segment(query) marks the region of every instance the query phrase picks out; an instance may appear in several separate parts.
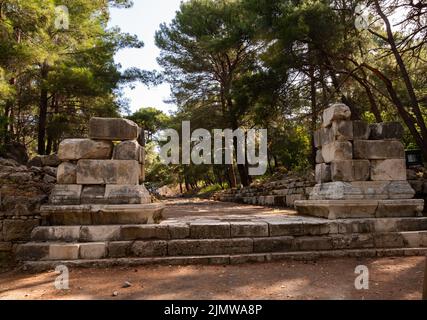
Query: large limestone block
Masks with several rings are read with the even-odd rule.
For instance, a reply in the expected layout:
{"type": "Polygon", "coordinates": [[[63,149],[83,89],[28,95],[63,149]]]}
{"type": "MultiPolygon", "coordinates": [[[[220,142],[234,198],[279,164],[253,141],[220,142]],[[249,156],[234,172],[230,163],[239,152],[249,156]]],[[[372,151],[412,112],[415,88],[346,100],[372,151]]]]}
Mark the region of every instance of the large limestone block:
{"type": "Polygon", "coordinates": [[[315,168],[315,179],[317,183],[330,182],[331,180],[331,169],[330,165],[323,163],[319,164],[317,164],[315,168]]]}
{"type": "Polygon", "coordinates": [[[54,186],[54,187],[50,195],[49,200],[50,204],[59,205],[80,205],[80,200],[82,189],[81,185],[74,184],[62,185],[58,184],[54,186]]]}
{"type": "Polygon", "coordinates": [[[140,146],[136,140],[127,140],[129,141],[124,141],[118,144],[114,147],[113,158],[115,160],[134,160],[139,161],[140,155],[140,146]]]}
{"type": "Polygon", "coordinates": [[[405,159],[405,153],[403,144],[399,141],[377,140],[355,140],[354,143],[354,157],[357,159],[367,159],[371,160],[392,159],[405,159]]]}
{"type": "Polygon", "coordinates": [[[351,160],[353,156],[352,144],[348,141],[335,141],[335,142],[328,144],[324,145],[322,148],[322,156],[325,162],[328,163],[339,160],[351,160]]]}
{"type": "Polygon", "coordinates": [[[130,185],[139,185],[140,166],[136,160],[79,160],[77,166],[77,183],[89,185],[98,184],[98,185],[105,184],[130,185]]]}
{"type": "Polygon", "coordinates": [[[59,166],[57,170],[57,183],[60,184],[76,184],[76,172],[77,170],[76,165],[70,162],[64,162],[59,165],[59,166]]]}
{"type": "Polygon", "coordinates": [[[381,123],[371,124],[370,127],[370,139],[375,140],[383,140],[392,139],[401,140],[403,136],[403,130],[404,132],[402,125],[398,122],[384,122],[386,123],[381,123]]]}
{"type": "Polygon", "coordinates": [[[105,197],[105,189],[106,189],[105,185],[85,185],[82,190],[81,197],[81,204],[106,204],[108,203],[105,197]]]}
{"type": "Polygon", "coordinates": [[[326,144],[328,144],[334,141],[334,137],[333,132],[331,128],[321,128],[317,130],[314,135],[314,144],[316,148],[318,148],[326,144]]]}
{"type": "Polygon", "coordinates": [[[345,160],[341,161],[331,161],[331,177],[332,181],[345,181],[349,182],[354,181],[365,181],[369,179],[370,175],[370,162],[367,160],[345,160]]]}
{"type": "Polygon", "coordinates": [[[151,197],[148,191],[144,185],[107,185],[105,189],[105,198],[108,204],[144,204],[151,203],[151,197]]]}
{"type": "Polygon", "coordinates": [[[295,206],[299,214],[331,219],[354,218],[374,218],[378,206],[379,200],[305,200],[300,201],[296,201],[295,206]]]}
{"type": "Polygon", "coordinates": [[[323,127],[328,127],[332,125],[332,121],[337,120],[349,120],[351,116],[351,111],[349,107],[344,104],[340,103],[337,103],[332,105],[328,108],[324,110],[323,115],[323,127]]]}
{"type": "Polygon", "coordinates": [[[388,159],[384,160],[371,160],[371,180],[376,181],[384,181],[403,180],[407,180],[406,169],[406,161],[403,159],[388,159]]]}
{"type": "Polygon", "coordinates": [[[113,145],[111,141],[100,140],[80,139],[66,139],[61,142],[59,146],[58,153],[58,157],[63,161],[71,160],[90,159],[111,159],[113,145]]]}
{"type": "Polygon", "coordinates": [[[114,118],[99,118],[95,117],[90,119],[89,126],[89,134],[90,138],[96,139],[115,140],[133,140],[138,138],[139,128],[134,122],[126,119],[114,118]]]}
{"type": "Polygon", "coordinates": [[[348,120],[338,120],[332,122],[331,133],[332,131],[333,140],[344,141],[353,140],[353,122],[348,120]]]}
{"type": "Polygon", "coordinates": [[[319,164],[324,162],[324,159],[323,158],[321,149],[320,149],[316,151],[316,164],[319,164]]]}
{"type": "Polygon", "coordinates": [[[310,200],[341,200],[364,199],[375,199],[379,200],[384,199],[410,199],[416,194],[407,181],[365,181],[345,182],[339,181],[341,182],[334,182],[318,184],[313,188],[310,194],[310,200]]]}
{"type": "Polygon", "coordinates": [[[355,120],[354,122],[353,120],[353,140],[368,140],[370,135],[370,128],[369,124],[363,121],[359,120],[355,120]]]}

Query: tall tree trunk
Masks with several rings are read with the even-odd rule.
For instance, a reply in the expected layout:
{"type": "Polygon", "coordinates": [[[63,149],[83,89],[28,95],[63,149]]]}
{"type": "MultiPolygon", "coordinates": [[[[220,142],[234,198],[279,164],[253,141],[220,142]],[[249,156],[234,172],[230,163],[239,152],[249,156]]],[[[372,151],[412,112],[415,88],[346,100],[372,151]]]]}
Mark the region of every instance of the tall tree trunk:
{"type": "Polygon", "coordinates": [[[316,87],[315,72],[313,64],[312,66],[311,64],[309,72],[310,76],[310,89],[311,111],[311,122],[310,126],[311,132],[311,162],[313,169],[316,165],[316,149],[314,141],[314,133],[316,129],[317,115],[317,108],[316,91],[316,87]]]}
{"type": "Polygon", "coordinates": [[[48,92],[45,81],[47,80],[48,74],[48,67],[47,62],[44,62],[41,68],[41,88],[40,97],[39,112],[38,135],[38,153],[43,156],[46,152],[45,144],[46,128],[47,117],[48,103],[48,92]]]}

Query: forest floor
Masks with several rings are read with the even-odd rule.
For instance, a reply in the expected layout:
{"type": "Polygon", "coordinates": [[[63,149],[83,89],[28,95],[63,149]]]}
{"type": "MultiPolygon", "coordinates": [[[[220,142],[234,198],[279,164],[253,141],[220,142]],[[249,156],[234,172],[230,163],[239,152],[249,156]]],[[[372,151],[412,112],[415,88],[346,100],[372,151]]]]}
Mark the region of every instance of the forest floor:
{"type": "Polygon", "coordinates": [[[70,269],[69,290],[57,290],[54,285],[57,274],[53,271],[48,272],[32,273],[14,270],[0,273],[0,299],[21,299],[26,300],[49,299],[178,299],[188,300],[207,299],[274,299],[278,300],[313,299],[421,299],[425,257],[402,257],[394,258],[358,259],[354,258],[322,259],[312,262],[302,262],[292,261],[255,264],[215,266],[145,266],[129,268],[83,269],[70,269]],[[354,285],[356,277],[355,269],[359,265],[367,265],[369,272],[369,290],[356,290],[354,285]],[[124,282],[129,282],[130,286],[124,289],[124,282]]]}

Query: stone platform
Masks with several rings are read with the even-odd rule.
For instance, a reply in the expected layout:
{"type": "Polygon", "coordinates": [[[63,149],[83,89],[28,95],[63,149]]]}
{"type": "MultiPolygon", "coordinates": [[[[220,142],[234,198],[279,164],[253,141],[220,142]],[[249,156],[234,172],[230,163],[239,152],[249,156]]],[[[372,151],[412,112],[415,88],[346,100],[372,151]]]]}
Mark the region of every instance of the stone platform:
{"type": "Polygon", "coordinates": [[[151,203],[153,204],[119,205],[47,205],[41,207],[41,214],[48,224],[53,226],[72,225],[102,225],[125,224],[149,224],[161,222],[164,205],[159,203],[151,203]]]}
{"type": "Polygon", "coordinates": [[[295,201],[295,206],[300,214],[329,219],[362,218],[373,218],[402,217],[421,217],[423,214],[424,200],[420,199],[402,199],[400,200],[313,200],[295,201]]]}
{"type": "MultiPolygon", "coordinates": [[[[252,206],[233,207],[234,214],[227,214],[227,208],[221,203],[210,201],[208,205],[215,214],[183,215],[186,205],[173,205],[165,211],[166,219],[158,224],[84,225],[62,225],[39,227],[33,230],[31,242],[21,245],[17,249],[17,257],[28,267],[38,269],[52,268],[59,264],[78,267],[122,265],[126,266],[145,264],[229,264],[294,259],[313,260],[321,257],[407,255],[421,255],[427,253],[427,217],[364,218],[336,219],[330,220],[319,218],[301,216],[272,211],[256,214],[252,206]],[[237,213],[251,212],[250,216],[237,213]],[[182,207],[182,214],[175,214],[182,207]]],[[[201,211],[206,210],[206,203],[200,203],[201,211]]],[[[193,212],[197,212],[197,205],[192,205],[193,212]]]]}

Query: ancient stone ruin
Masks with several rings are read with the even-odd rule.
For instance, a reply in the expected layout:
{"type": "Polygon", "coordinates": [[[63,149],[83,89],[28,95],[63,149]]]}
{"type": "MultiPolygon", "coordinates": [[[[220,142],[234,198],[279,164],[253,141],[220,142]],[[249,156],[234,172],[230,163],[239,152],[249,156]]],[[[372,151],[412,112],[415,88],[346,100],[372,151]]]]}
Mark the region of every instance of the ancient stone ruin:
{"type": "Polygon", "coordinates": [[[41,207],[42,215],[46,216],[50,224],[103,224],[126,223],[151,223],[158,220],[160,216],[160,207],[151,205],[151,196],[143,184],[144,178],[144,146],[140,144],[142,131],[134,122],[124,119],[102,118],[91,118],[89,126],[89,139],[66,139],[59,144],[58,157],[62,161],[58,168],[57,175],[57,183],[50,194],[49,205],[41,207]]]}
{"type": "Polygon", "coordinates": [[[331,219],[348,218],[360,218],[422,216],[424,201],[420,199],[412,199],[415,193],[407,181],[405,151],[402,143],[403,127],[398,123],[379,123],[370,125],[362,121],[351,121],[351,112],[348,106],[341,104],[334,104],[323,112],[322,128],[316,131],[314,137],[314,144],[317,149],[315,174],[317,183],[310,194],[309,200],[295,201],[296,210],[301,214],[331,219]]]}

